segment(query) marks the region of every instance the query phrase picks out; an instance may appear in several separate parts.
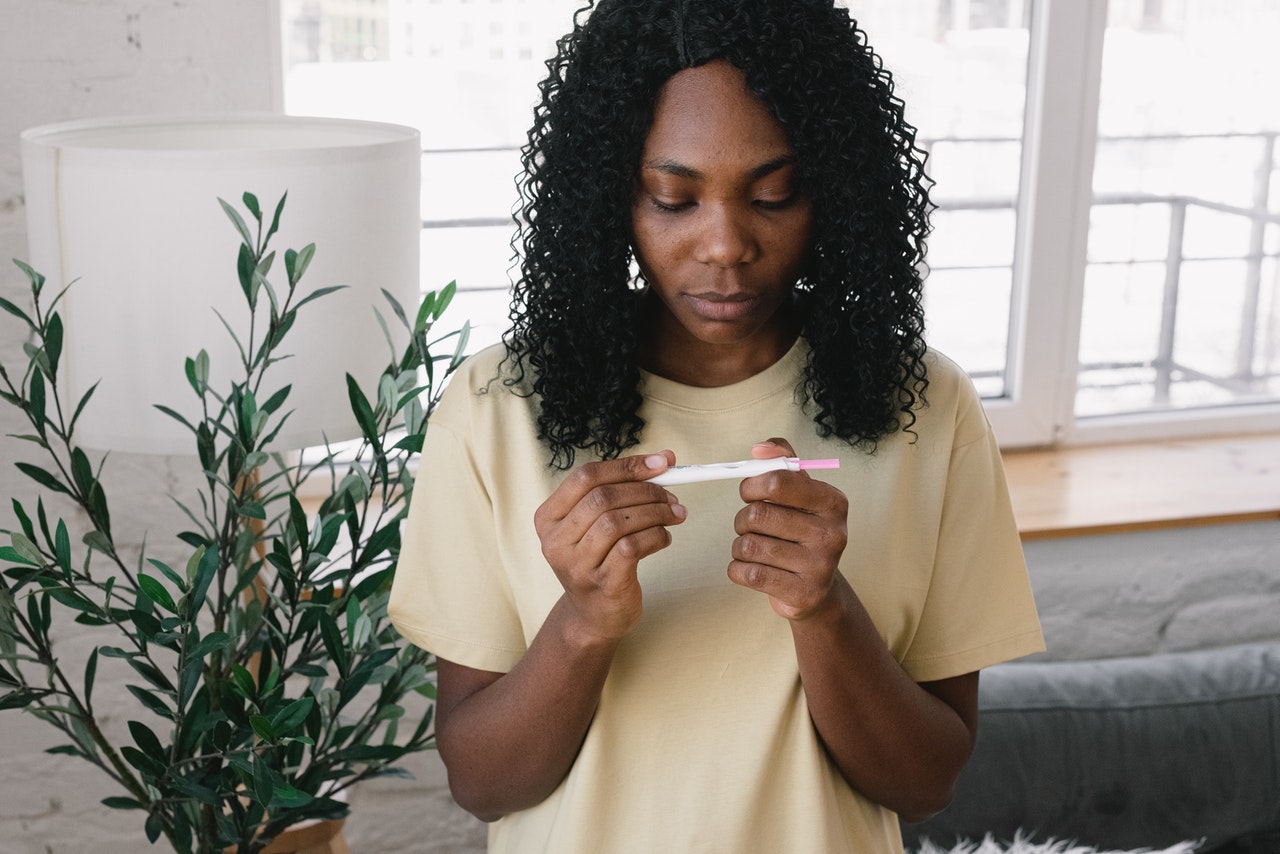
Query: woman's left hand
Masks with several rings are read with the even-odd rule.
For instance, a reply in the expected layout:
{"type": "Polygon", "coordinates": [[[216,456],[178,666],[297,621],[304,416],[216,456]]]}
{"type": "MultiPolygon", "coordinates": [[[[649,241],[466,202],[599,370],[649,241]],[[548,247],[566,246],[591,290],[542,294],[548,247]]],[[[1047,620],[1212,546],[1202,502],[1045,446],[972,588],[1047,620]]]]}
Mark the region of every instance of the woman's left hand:
{"type": "MultiPolygon", "coordinates": [[[[735,517],[735,533],[728,573],[733,582],[767,594],[776,613],[790,620],[803,620],[829,608],[840,608],[838,564],[847,543],[848,500],[842,491],[805,473],[780,470],[757,475],[741,481],[740,494],[746,505],[735,517]]],[[[775,437],[752,448],[754,459],[797,456],[788,440],[775,437]]]]}

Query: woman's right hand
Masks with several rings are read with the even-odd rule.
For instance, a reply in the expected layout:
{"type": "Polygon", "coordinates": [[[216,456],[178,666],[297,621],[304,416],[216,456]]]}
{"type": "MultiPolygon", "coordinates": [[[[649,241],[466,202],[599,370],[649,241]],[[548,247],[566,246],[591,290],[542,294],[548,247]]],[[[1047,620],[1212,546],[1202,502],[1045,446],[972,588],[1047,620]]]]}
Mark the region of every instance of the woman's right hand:
{"type": "Polygon", "coordinates": [[[657,454],[631,456],[614,460],[587,463],[574,470],[536,511],[534,522],[544,555],[564,588],[576,629],[582,632],[582,641],[614,643],[635,629],[642,614],[642,594],[636,573],[639,560],[668,546],[672,539],[666,527],[683,522],[687,510],[662,486],[644,482],[675,464],[674,452],[668,450],[657,454]]]}

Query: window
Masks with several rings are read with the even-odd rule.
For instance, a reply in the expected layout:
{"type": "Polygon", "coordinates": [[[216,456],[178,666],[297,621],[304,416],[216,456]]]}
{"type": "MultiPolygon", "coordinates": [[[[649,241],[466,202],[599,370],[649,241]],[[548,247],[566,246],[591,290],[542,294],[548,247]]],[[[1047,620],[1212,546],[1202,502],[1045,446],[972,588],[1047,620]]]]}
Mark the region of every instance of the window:
{"type": "Polygon", "coordinates": [[[1275,194],[1280,103],[1264,95],[1280,76],[1274,41],[1280,34],[1280,6],[1273,2],[1151,2],[1113,0],[1109,10],[1102,65],[1093,187],[1081,326],[1080,369],[1074,409],[1078,417],[1256,402],[1280,397],[1280,315],[1276,302],[1280,199],[1275,194]]]}
{"type": "MultiPolygon", "coordinates": [[[[861,0],[851,6],[891,70],[929,157],[937,211],[927,262],[926,303],[929,341],[970,371],[1006,446],[1280,427],[1280,101],[1265,97],[1280,74],[1280,3],[1263,0],[861,0]]],[[[423,131],[423,285],[431,289],[458,278],[457,317],[471,319],[475,347],[498,340],[506,320],[518,155],[544,66],[581,0],[374,0],[283,0],[288,112],[398,121],[423,131]]]]}

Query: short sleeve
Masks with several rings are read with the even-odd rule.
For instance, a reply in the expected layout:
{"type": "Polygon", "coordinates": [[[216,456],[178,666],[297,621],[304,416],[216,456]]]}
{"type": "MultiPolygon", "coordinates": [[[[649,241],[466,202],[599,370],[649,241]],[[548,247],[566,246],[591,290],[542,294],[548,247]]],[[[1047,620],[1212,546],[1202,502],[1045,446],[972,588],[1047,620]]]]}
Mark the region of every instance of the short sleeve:
{"type": "Polygon", "coordinates": [[[936,681],[970,672],[1045,649],[996,439],[970,385],[965,381],[957,418],[957,440],[950,453],[932,577],[917,630],[902,664],[917,681],[936,681]]]}
{"type": "MultiPolygon", "coordinates": [[[[454,413],[443,403],[428,427],[389,604],[389,615],[394,625],[409,641],[447,660],[473,668],[497,672],[508,672],[526,651],[520,618],[499,555],[493,505],[478,471],[473,452],[455,424],[448,423],[454,413]]],[[[450,391],[462,392],[457,382],[450,391]]]]}

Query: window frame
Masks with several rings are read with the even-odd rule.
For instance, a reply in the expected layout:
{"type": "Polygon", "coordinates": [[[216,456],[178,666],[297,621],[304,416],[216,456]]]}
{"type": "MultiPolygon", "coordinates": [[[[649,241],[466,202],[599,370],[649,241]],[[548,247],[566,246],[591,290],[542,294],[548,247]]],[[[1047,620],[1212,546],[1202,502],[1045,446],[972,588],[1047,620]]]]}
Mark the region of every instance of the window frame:
{"type": "Polygon", "coordinates": [[[1104,44],[1109,8],[1109,0],[1033,0],[1018,216],[1005,397],[983,401],[1003,448],[1048,447],[1280,430],[1280,403],[1236,404],[1077,418],[1075,411],[1083,301],[1091,211],[1094,203],[1093,183],[1104,44]]]}

